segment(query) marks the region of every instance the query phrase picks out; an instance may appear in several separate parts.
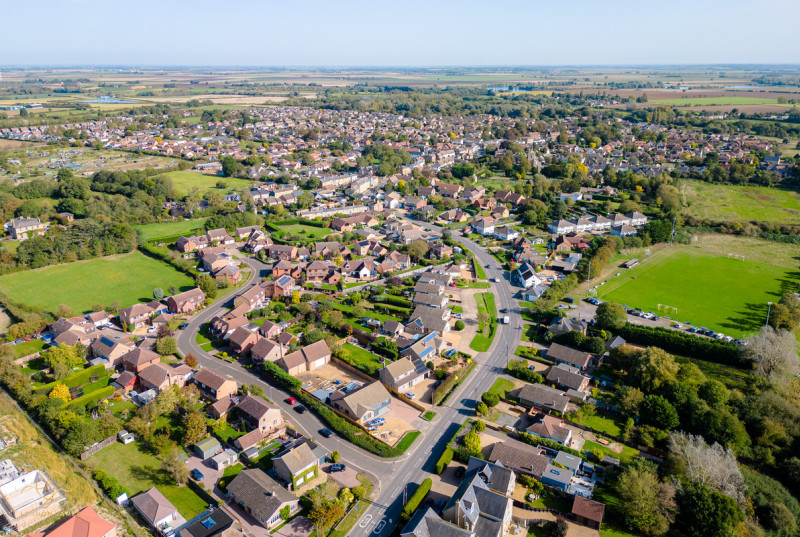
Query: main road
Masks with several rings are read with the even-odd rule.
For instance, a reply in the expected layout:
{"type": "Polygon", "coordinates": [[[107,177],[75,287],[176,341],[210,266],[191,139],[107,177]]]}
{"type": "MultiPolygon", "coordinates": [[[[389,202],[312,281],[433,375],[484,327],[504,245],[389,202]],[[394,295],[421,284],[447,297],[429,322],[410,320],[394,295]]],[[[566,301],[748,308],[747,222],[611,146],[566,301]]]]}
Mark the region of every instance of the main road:
{"type": "MultiPolygon", "coordinates": [[[[297,414],[283,399],[285,394],[262,380],[259,376],[237,362],[229,363],[213,357],[201,349],[195,338],[201,326],[223,311],[227,301],[219,301],[196,315],[178,337],[178,349],[184,355],[192,353],[202,365],[230,375],[240,383],[261,386],[270,400],[276,403],[296,424],[299,430],[331,451],[338,450],[345,462],[372,478],[376,486],[372,501],[348,535],[387,537],[398,522],[406,487],[409,496],[421,481],[432,474],[435,464],[458,427],[473,414],[477,399],[484,392],[488,390],[514,353],[520,338],[521,315],[514,299],[514,291],[506,273],[498,261],[471,239],[453,234],[453,238],[471,251],[480,265],[484,266],[497,307],[509,311],[510,324],[498,324],[494,339],[488,351],[477,354],[474,358],[476,365],[473,371],[453,393],[445,405],[435,408],[437,417],[420,427],[421,434],[406,454],[394,459],[381,458],[336,437],[322,438],[315,433],[324,426],[312,412],[297,414]]],[[[236,293],[241,294],[260,282],[268,266],[253,258],[246,258],[242,260],[253,269],[246,283],[236,293]]],[[[424,223],[427,228],[442,232],[442,228],[424,223]]]]}

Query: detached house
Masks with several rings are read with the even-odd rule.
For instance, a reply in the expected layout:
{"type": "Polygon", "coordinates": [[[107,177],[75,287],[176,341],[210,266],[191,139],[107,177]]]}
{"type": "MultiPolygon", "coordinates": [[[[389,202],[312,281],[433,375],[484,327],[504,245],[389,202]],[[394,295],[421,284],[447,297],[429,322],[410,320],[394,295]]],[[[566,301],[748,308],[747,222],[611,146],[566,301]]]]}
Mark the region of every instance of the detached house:
{"type": "Polygon", "coordinates": [[[295,490],[304,484],[316,478],[319,473],[318,460],[305,442],[292,447],[272,458],[273,466],[276,475],[287,484],[290,490],[295,490]]]}
{"type": "Polygon", "coordinates": [[[330,404],[345,415],[360,423],[365,424],[375,418],[382,416],[390,411],[391,396],[381,383],[377,381],[370,384],[366,384],[355,390],[346,393],[339,390],[333,392],[330,396],[330,404]]]}
{"type": "Polygon", "coordinates": [[[404,357],[388,364],[378,371],[380,381],[384,384],[399,392],[402,392],[409,389],[420,382],[429,377],[431,371],[425,364],[418,360],[412,362],[408,357],[404,357]]]}
{"type": "Polygon", "coordinates": [[[197,387],[203,396],[213,401],[229,397],[237,393],[237,386],[236,382],[232,377],[224,376],[217,372],[210,369],[201,368],[192,376],[192,381],[197,387]]]}
{"type": "Polygon", "coordinates": [[[291,375],[295,376],[301,372],[312,371],[330,362],[331,352],[327,344],[324,340],[320,340],[281,358],[277,361],[278,365],[291,375]]]}
{"type": "Polygon", "coordinates": [[[474,220],[471,225],[474,231],[484,236],[492,235],[495,230],[495,218],[488,216],[490,217],[480,217],[474,220]]]}
{"type": "Polygon", "coordinates": [[[248,430],[259,430],[264,437],[276,432],[283,428],[284,424],[283,418],[280,410],[275,406],[270,404],[262,398],[251,395],[247,395],[235,407],[240,418],[245,423],[248,430]]]}
{"type": "Polygon", "coordinates": [[[16,217],[6,223],[4,227],[10,232],[12,239],[20,241],[26,240],[35,236],[43,236],[48,229],[48,224],[41,222],[40,217],[16,217]]]}
{"type": "Polygon", "coordinates": [[[170,313],[191,313],[203,306],[206,297],[202,290],[198,288],[195,288],[188,291],[172,296],[167,299],[167,303],[170,313]]]}
{"type": "Polygon", "coordinates": [[[283,508],[289,506],[290,516],[298,510],[299,500],[260,469],[247,469],[240,472],[230,483],[227,488],[229,499],[238,505],[266,529],[271,529],[280,524],[282,520],[280,513],[283,508]]]}
{"type": "Polygon", "coordinates": [[[141,348],[136,348],[122,357],[122,365],[124,370],[133,372],[138,374],[153,364],[160,362],[161,358],[159,355],[154,352],[141,348]]]}

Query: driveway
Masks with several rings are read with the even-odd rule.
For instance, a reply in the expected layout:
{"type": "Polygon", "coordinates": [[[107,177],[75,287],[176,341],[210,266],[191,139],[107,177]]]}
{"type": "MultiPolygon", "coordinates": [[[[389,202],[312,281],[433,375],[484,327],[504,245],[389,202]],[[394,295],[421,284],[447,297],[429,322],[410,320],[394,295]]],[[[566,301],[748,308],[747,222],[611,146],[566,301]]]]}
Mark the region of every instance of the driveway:
{"type": "Polygon", "coordinates": [[[306,537],[314,530],[313,523],[304,516],[297,516],[281,528],[275,531],[274,536],[283,537],[306,537]]]}
{"type": "Polygon", "coordinates": [[[330,468],[331,464],[325,464],[321,466],[322,472],[328,475],[336,481],[340,486],[345,487],[352,488],[360,485],[360,481],[357,478],[358,473],[352,466],[346,465],[346,470],[341,472],[330,472],[330,468]]]}
{"type": "Polygon", "coordinates": [[[209,491],[213,491],[222,497],[224,497],[221,492],[216,489],[216,485],[222,475],[223,471],[212,468],[210,459],[204,461],[195,455],[191,455],[186,462],[187,467],[190,472],[195,469],[199,470],[203,474],[203,478],[201,482],[205,485],[205,489],[209,491]]]}

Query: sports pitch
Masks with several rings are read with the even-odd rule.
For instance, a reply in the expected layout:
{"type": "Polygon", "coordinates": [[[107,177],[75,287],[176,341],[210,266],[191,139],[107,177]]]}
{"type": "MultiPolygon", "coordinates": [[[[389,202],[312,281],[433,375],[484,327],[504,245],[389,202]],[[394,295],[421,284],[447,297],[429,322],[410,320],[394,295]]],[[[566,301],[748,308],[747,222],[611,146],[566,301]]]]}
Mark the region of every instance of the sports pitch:
{"type": "Polygon", "coordinates": [[[661,251],[631,270],[621,269],[620,276],[613,277],[597,289],[599,298],[654,312],[660,315],[667,315],[680,322],[689,322],[697,326],[704,326],[734,337],[740,337],[757,331],[766,321],[768,301],[777,302],[785,290],[796,288],[800,274],[777,266],[708,253],[694,247],[679,246],[661,251]],[[659,305],[668,305],[678,309],[677,314],[662,307],[659,314],[659,305]]]}

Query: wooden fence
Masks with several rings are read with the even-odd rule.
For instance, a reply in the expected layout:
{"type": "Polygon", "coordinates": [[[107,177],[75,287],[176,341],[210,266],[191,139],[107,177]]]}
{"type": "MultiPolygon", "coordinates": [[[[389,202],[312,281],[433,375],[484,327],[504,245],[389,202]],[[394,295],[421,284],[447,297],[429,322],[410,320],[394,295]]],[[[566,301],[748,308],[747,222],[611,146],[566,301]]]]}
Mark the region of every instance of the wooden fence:
{"type": "Polygon", "coordinates": [[[116,433],[115,434],[95,444],[87,449],[81,453],[80,458],[82,461],[89,457],[96,453],[102,449],[114,443],[117,439],[116,433]]]}

